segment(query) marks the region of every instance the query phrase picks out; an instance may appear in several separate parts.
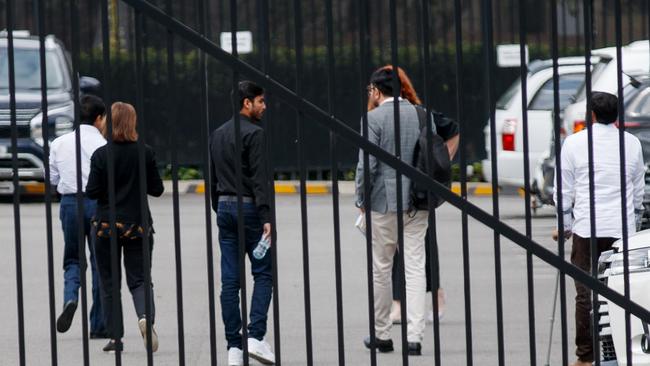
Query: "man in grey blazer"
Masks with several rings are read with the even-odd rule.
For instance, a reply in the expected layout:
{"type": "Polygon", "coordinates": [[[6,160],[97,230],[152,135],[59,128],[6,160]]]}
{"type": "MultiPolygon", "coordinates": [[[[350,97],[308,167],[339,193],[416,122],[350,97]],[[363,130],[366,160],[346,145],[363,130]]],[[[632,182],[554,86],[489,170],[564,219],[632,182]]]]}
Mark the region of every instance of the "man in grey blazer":
{"type": "MultiPolygon", "coordinates": [[[[406,285],[409,355],[420,355],[425,326],[425,296],[426,290],[424,241],[428,222],[428,212],[423,209],[407,215],[409,203],[410,180],[402,175],[402,196],[397,198],[396,181],[396,171],[378,160],[373,155],[369,157],[369,173],[368,181],[364,181],[363,151],[360,151],[356,175],[356,206],[363,212],[366,199],[370,199],[372,231],[375,326],[377,340],[375,346],[380,352],[393,352],[393,344],[390,334],[392,323],[390,319],[392,300],[392,291],[391,271],[398,240],[397,213],[397,200],[401,199],[403,209],[404,235],[404,254],[406,285]],[[370,198],[364,197],[366,183],[370,186],[370,198]]],[[[369,101],[377,106],[368,113],[368,140],[391,154],[395,154],[395,102],[393,96],[393,71],[381,69],[372,74],[368,88],[369,101]]],[[[414,106],[400,97],[399,104],[401,152],[400,160],[412,164],[414,151],[420,132],[417,112],[414,106]]],[[[363,343],[370,349],[370,341],[367,337],[363,343]]]]}

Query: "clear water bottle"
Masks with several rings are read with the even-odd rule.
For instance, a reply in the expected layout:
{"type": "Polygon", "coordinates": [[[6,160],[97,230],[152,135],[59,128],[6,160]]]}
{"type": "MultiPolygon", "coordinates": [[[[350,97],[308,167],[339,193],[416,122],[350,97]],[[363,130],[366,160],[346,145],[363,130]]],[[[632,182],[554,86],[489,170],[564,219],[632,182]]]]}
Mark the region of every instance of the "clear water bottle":
{"type": "Polygon", "coordinates": [[[270,241],[270,237],[265,237],[263,235],[254,250],[253,253],[254,258],[259,259],[257,260],[263,259],[265,255],[271,244],[270,241]]]}

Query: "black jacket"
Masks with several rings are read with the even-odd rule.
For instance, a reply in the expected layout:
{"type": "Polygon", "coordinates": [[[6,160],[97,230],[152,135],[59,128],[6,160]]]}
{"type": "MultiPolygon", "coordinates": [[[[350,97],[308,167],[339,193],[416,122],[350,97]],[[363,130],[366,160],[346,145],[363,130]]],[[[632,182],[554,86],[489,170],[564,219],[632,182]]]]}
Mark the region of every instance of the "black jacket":
{"type": "MultiPolygon", "coordinates": [[[[137,142],[115,142],[113,146],[114,166],[114,176],[116,197],[116,218],[118,222],[142,225],[142,219],[140,199],[139,159],[137,142]]],[[[104,145],[96,150],[91,158],[91,168],[86,189],[87,196],[92,199],[96,199],[98,204],[96,216],[96,220],[109,222],[108,161],[108,146],[104,145]]],[[[157,168],[154,153],[151,147],[145,146],[146,180],[147,194],[157,197],[162,195],[164,187],[157,168]]],[[[151,224],[151,214],[147,212],[149,219],[151,224]]]]}
{"type": "MultiPolygon", "coordinates": [[[[270,223],[269,187],[268,174],[264,159],[265,155],[265,138],[264,129],[250,121],[246,116],[240,115],[242,149],[241,160],[243,177],[242,181],[243,185],[242,195],[254,199],[263,223],[270,223]]],[[[211,173],[212,178],[211,187],[213,209],[217,212],[218,196],[233,196],[237,194],[237,179],[235,161],[235,123],[233,117],[222,126],[213,132],[210,139],[211,173]]]]}

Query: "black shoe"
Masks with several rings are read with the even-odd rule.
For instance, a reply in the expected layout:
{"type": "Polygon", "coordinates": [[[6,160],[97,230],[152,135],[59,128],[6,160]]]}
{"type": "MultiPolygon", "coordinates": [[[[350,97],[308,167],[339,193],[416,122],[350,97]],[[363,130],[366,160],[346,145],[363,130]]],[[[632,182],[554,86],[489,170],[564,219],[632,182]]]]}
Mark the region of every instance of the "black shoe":
{"type": "Polygon", "coordinates": [[[77,306],[77,301],[68,301],[64,306],[63,310],[61,314],[57,320],[57,331],[61,333],[68,331],[71,325],[77,306]]]}
{"type": "Polygon", "coordinates": [[[106,332],[91,332],[89,336],[91,340],[92,339],[106,339],[110,338],[110,335],[106,332]]]}
{"type": "Polygon", "coordinates": [[[421,343],[417,342],[409,342],[408,345],[408,354],[412,356],[421,356],[422,354],[422,348],[421,343]]]}
{"type": "MultiPolygon", "coordinates": [[[[383,340],[376,338],[375,344],[376,348],[379,352],[385,353],[394,351],[393,343],[392,339],[384,340],[383,340]]],[[[364,338],[364,344],[366,348],[371,349],[371,343],[369,335],[368,337],[364,338]]]]}
{"type": "Polygon", "coordinates": [[[119,348],[119,351],[123,351],[123,345],[121,342],[119,345],[114,341],[116,340],[111,340],[104,346],[103,351],[106,352],[114,352],[118,350],[119,348]]]}

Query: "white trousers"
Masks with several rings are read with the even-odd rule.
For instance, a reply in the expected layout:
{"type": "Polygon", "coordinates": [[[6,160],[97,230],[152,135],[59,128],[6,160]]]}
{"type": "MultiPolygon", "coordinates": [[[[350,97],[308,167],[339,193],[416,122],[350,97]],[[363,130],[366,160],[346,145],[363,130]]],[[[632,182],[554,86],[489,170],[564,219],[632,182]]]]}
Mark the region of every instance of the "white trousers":
{"type": "MultiPolygon", "coordinates": [[[[428,211],[418,211],[412,218],[407,214],[403,214],[404,228],[404,249],[407,325],[408,342],[422,342],[425,328],[425,296],[426,292],[425,253],[424,241],[428,224],[428,211]]],[[[391,212],[383,215],[372,211],[373,270],[374,286],[375,329],[377,338],[384,340],[390,339],[392,323],[390,319],[390,314],[392,302],[392,285],[391,274],[394,256],[398,246],[397,213],[391,212]]]]}

